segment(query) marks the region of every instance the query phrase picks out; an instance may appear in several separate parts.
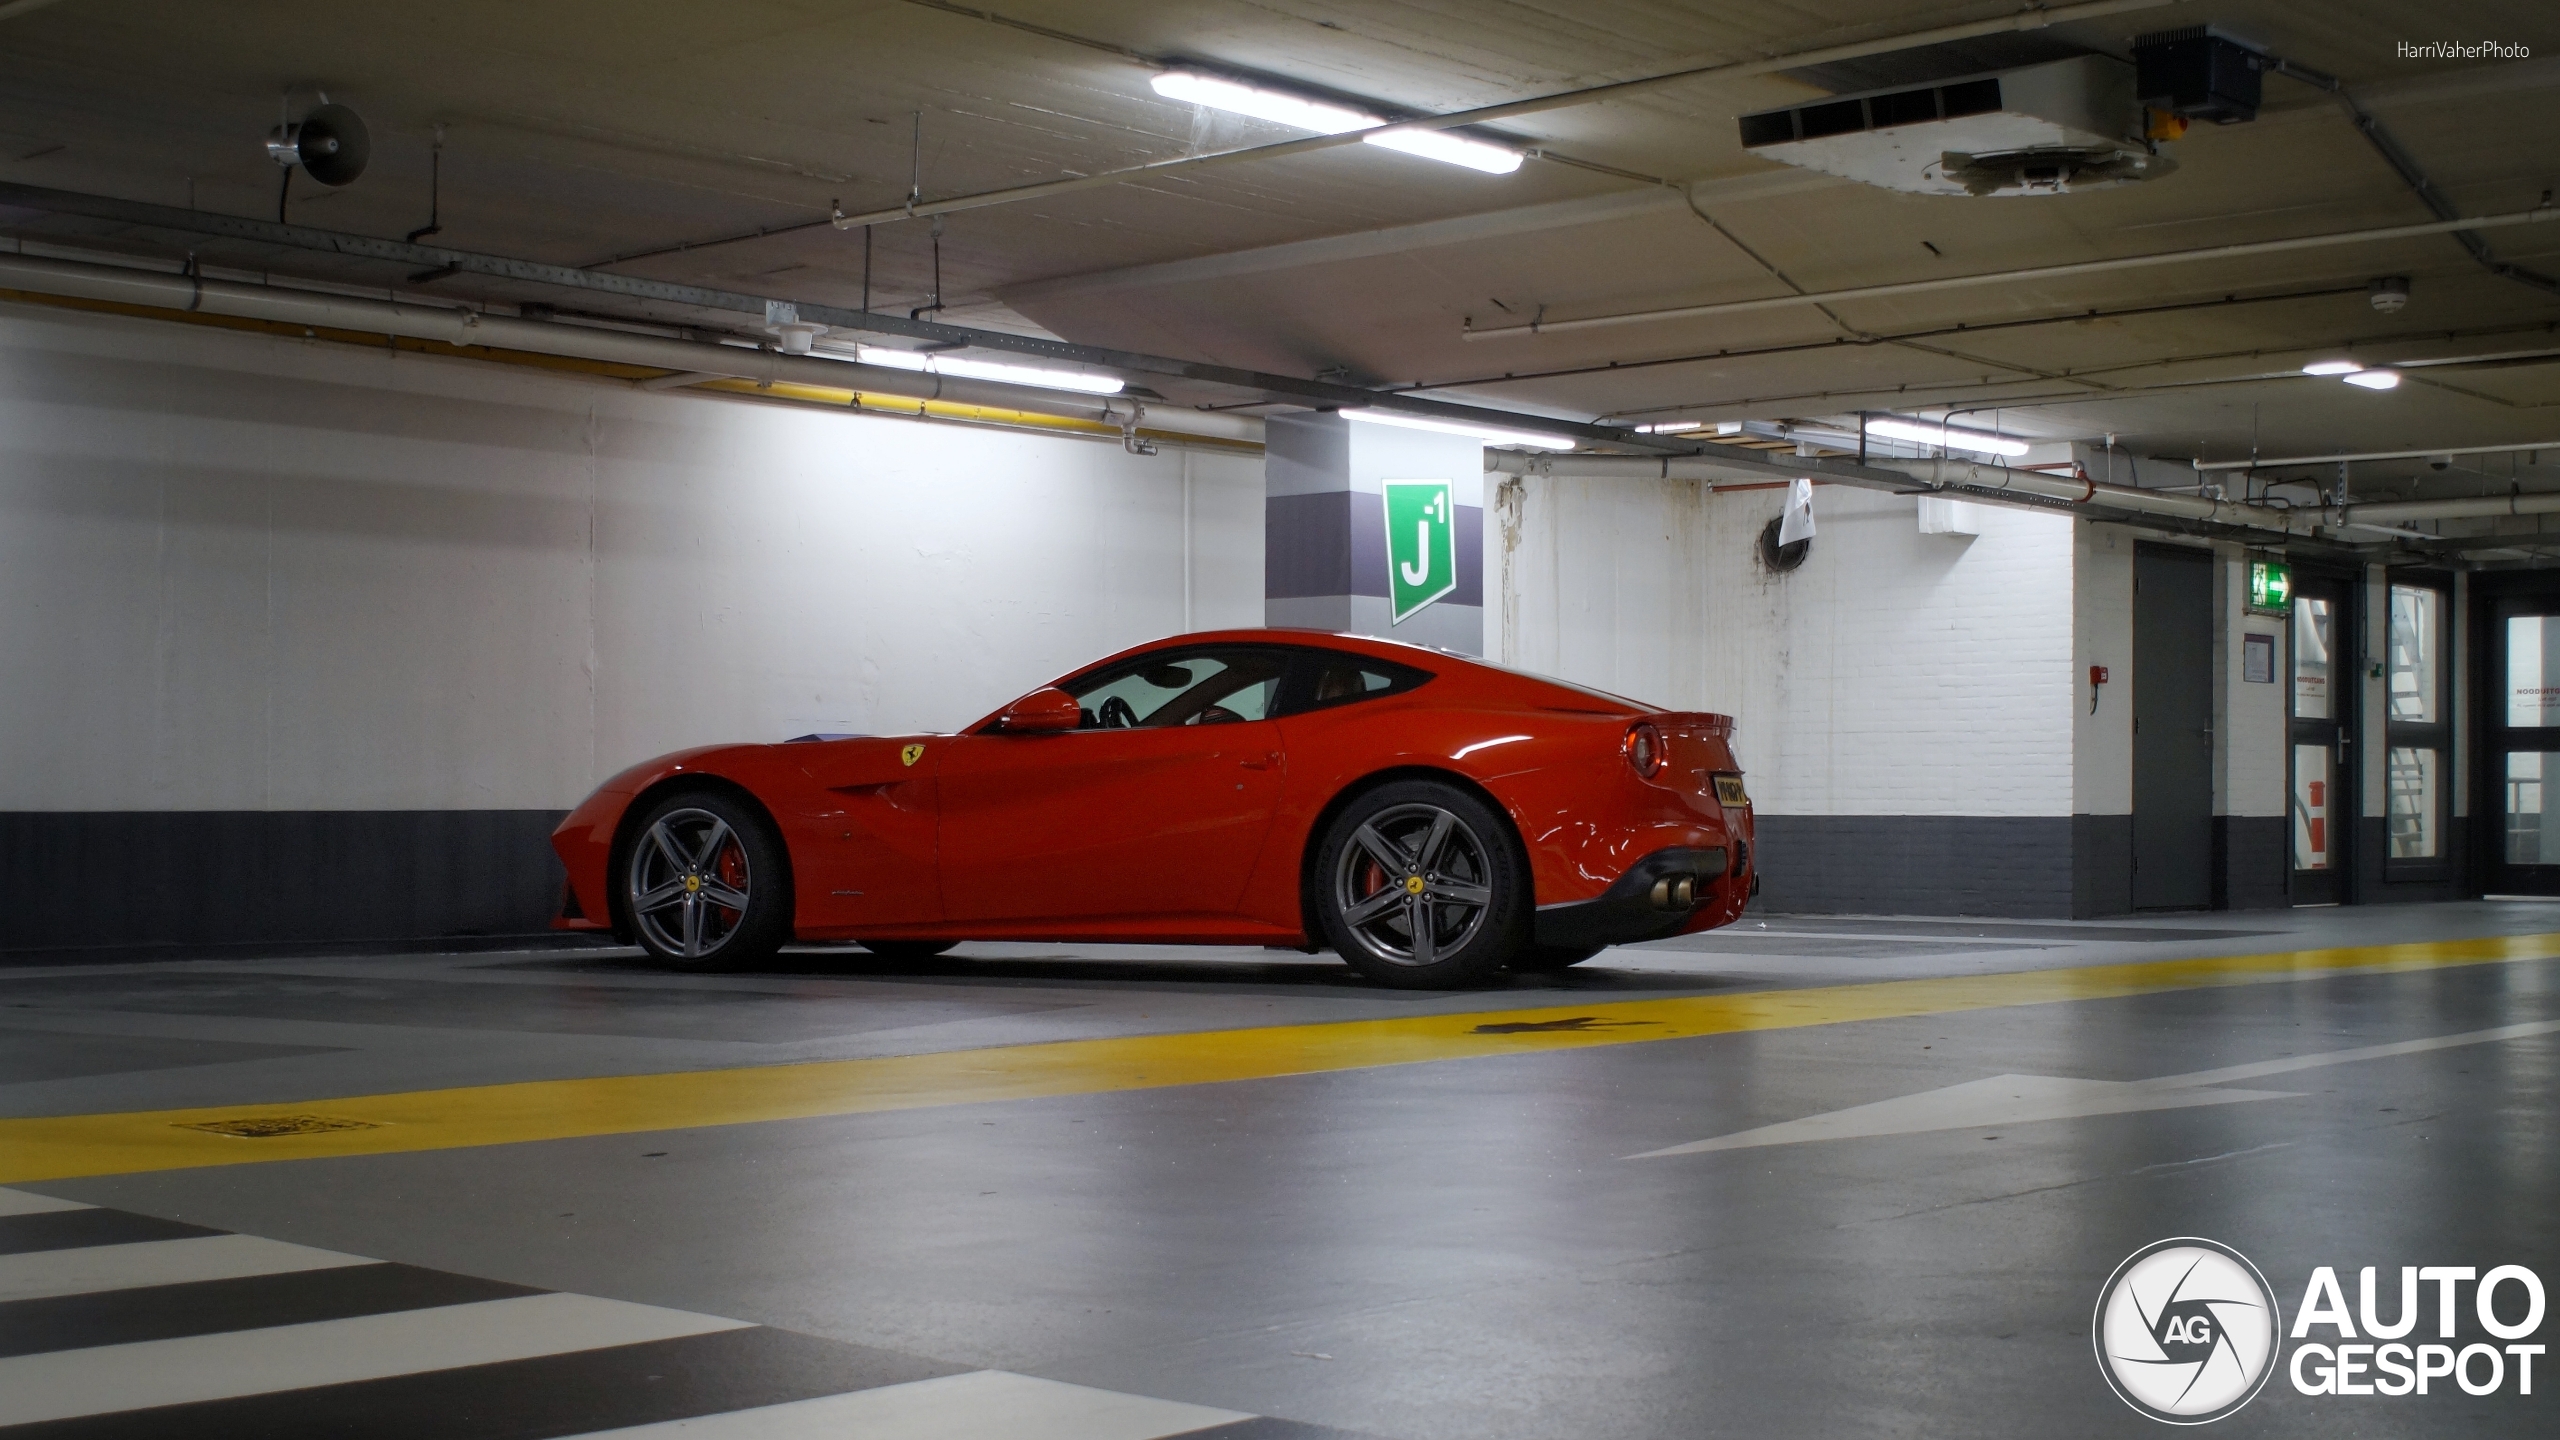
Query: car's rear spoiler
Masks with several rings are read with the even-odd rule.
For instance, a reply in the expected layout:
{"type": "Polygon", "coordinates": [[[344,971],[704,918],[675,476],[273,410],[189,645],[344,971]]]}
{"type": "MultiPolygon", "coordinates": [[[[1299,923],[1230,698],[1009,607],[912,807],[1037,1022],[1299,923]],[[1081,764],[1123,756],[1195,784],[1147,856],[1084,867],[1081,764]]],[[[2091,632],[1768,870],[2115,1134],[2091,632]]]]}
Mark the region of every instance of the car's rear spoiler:
{"type": "Polygon", "coordinates": [[[1710,712],[1661,712],[1645,717],[1661,729],[1696,733],[1700,732],[1730,739],[1736,724],[1732,716],[1710,712]]]}

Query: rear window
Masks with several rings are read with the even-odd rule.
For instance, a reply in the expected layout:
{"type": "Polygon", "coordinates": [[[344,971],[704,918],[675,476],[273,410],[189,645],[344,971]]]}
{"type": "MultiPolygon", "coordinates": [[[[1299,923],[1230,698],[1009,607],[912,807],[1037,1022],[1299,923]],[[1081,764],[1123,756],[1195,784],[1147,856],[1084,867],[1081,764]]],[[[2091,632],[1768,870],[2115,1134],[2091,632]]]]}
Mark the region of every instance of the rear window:
{"type": "Polygon", "coordinates": [[[1283,696],[1284,713],[1295,713],[1328,708],[1408,692],[1433,678],[1429,672],[1377,658],[1344,652],[1309,649],[1302,652],[1283,696]]]}

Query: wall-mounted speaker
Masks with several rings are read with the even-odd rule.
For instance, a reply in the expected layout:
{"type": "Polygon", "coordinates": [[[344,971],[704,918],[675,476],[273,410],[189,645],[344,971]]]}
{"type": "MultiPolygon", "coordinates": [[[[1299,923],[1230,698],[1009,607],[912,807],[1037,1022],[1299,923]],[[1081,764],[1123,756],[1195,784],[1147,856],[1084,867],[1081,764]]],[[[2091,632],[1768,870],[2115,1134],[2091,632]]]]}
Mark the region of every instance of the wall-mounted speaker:
{"type": "Polygon", "coordinates": [[[298,166],[323,186],[338,187],[352,182],[362,174],[370,157],[369,131],[359,116],[347,106],[324,103],[308,112],[300,121],[279,125],[269,133],[265,148],[272,159],[289,170],[298,166]]]}

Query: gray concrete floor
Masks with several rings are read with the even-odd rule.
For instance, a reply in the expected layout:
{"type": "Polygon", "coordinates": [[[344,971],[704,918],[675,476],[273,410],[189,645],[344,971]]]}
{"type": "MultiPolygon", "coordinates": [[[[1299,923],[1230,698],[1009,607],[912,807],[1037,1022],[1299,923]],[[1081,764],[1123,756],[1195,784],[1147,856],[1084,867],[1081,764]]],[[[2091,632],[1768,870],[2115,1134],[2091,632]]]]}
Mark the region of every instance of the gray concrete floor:
{"type": "MultiPolygon", "coordinates": [[[[990,1369],[1399,1439],[2155,1433],[2101,1381],[2088,1336],[2099,1287],[2126,1254],[2165,1235],[2206,1235],[2246,1252],[2292,1315],[2314,1266],[2361,1266],[2525,1264],[2560,1289],[2560,1034],[2534,1034],[2302,1069],[2246,1084],[2286,1098],[1943,1128],[1632,1160],[1637,1153],[2013,1074],[2121,1082],[2560,1019],[2560,959],[2209,988],[1238,1082],[464,1149],[25,1183],[16,1189],[493,1280],[730,1317],[962,1369],[990,1369]]],[[[1713,935],[1609,952],[1576,970],[1473,995],[1386,993],[1321,956],[1211,949],[973,946],[924,965],[813,950],[757,975],[672,975],[618,950],[0,967],[0,1116],[73,1115],[967,1049],[1038,1041],[1504,1009],[2560,930],[2560,903],[2477,903],[2066,923],[1757,917],[1713,935]]],[[[2550,1434],[2560,1375],[2535,1371],[2535,1396],[2302,1397],[2280,1375],[2228,1428],[2258,1435],[2550,1434]]]]}

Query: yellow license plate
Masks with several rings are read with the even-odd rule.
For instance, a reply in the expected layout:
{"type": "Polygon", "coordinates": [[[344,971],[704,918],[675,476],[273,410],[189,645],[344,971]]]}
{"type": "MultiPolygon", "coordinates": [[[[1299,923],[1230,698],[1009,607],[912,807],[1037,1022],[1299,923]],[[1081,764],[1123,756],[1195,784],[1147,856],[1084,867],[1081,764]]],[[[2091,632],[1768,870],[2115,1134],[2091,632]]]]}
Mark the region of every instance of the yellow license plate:
{"type": "Polygon", "coordinates": [[[1747,808],[1751,803],[1740,775],[1720,774],[1714,777],[1715,792],[1720,804],[1729,808],[1747,808]]]}

